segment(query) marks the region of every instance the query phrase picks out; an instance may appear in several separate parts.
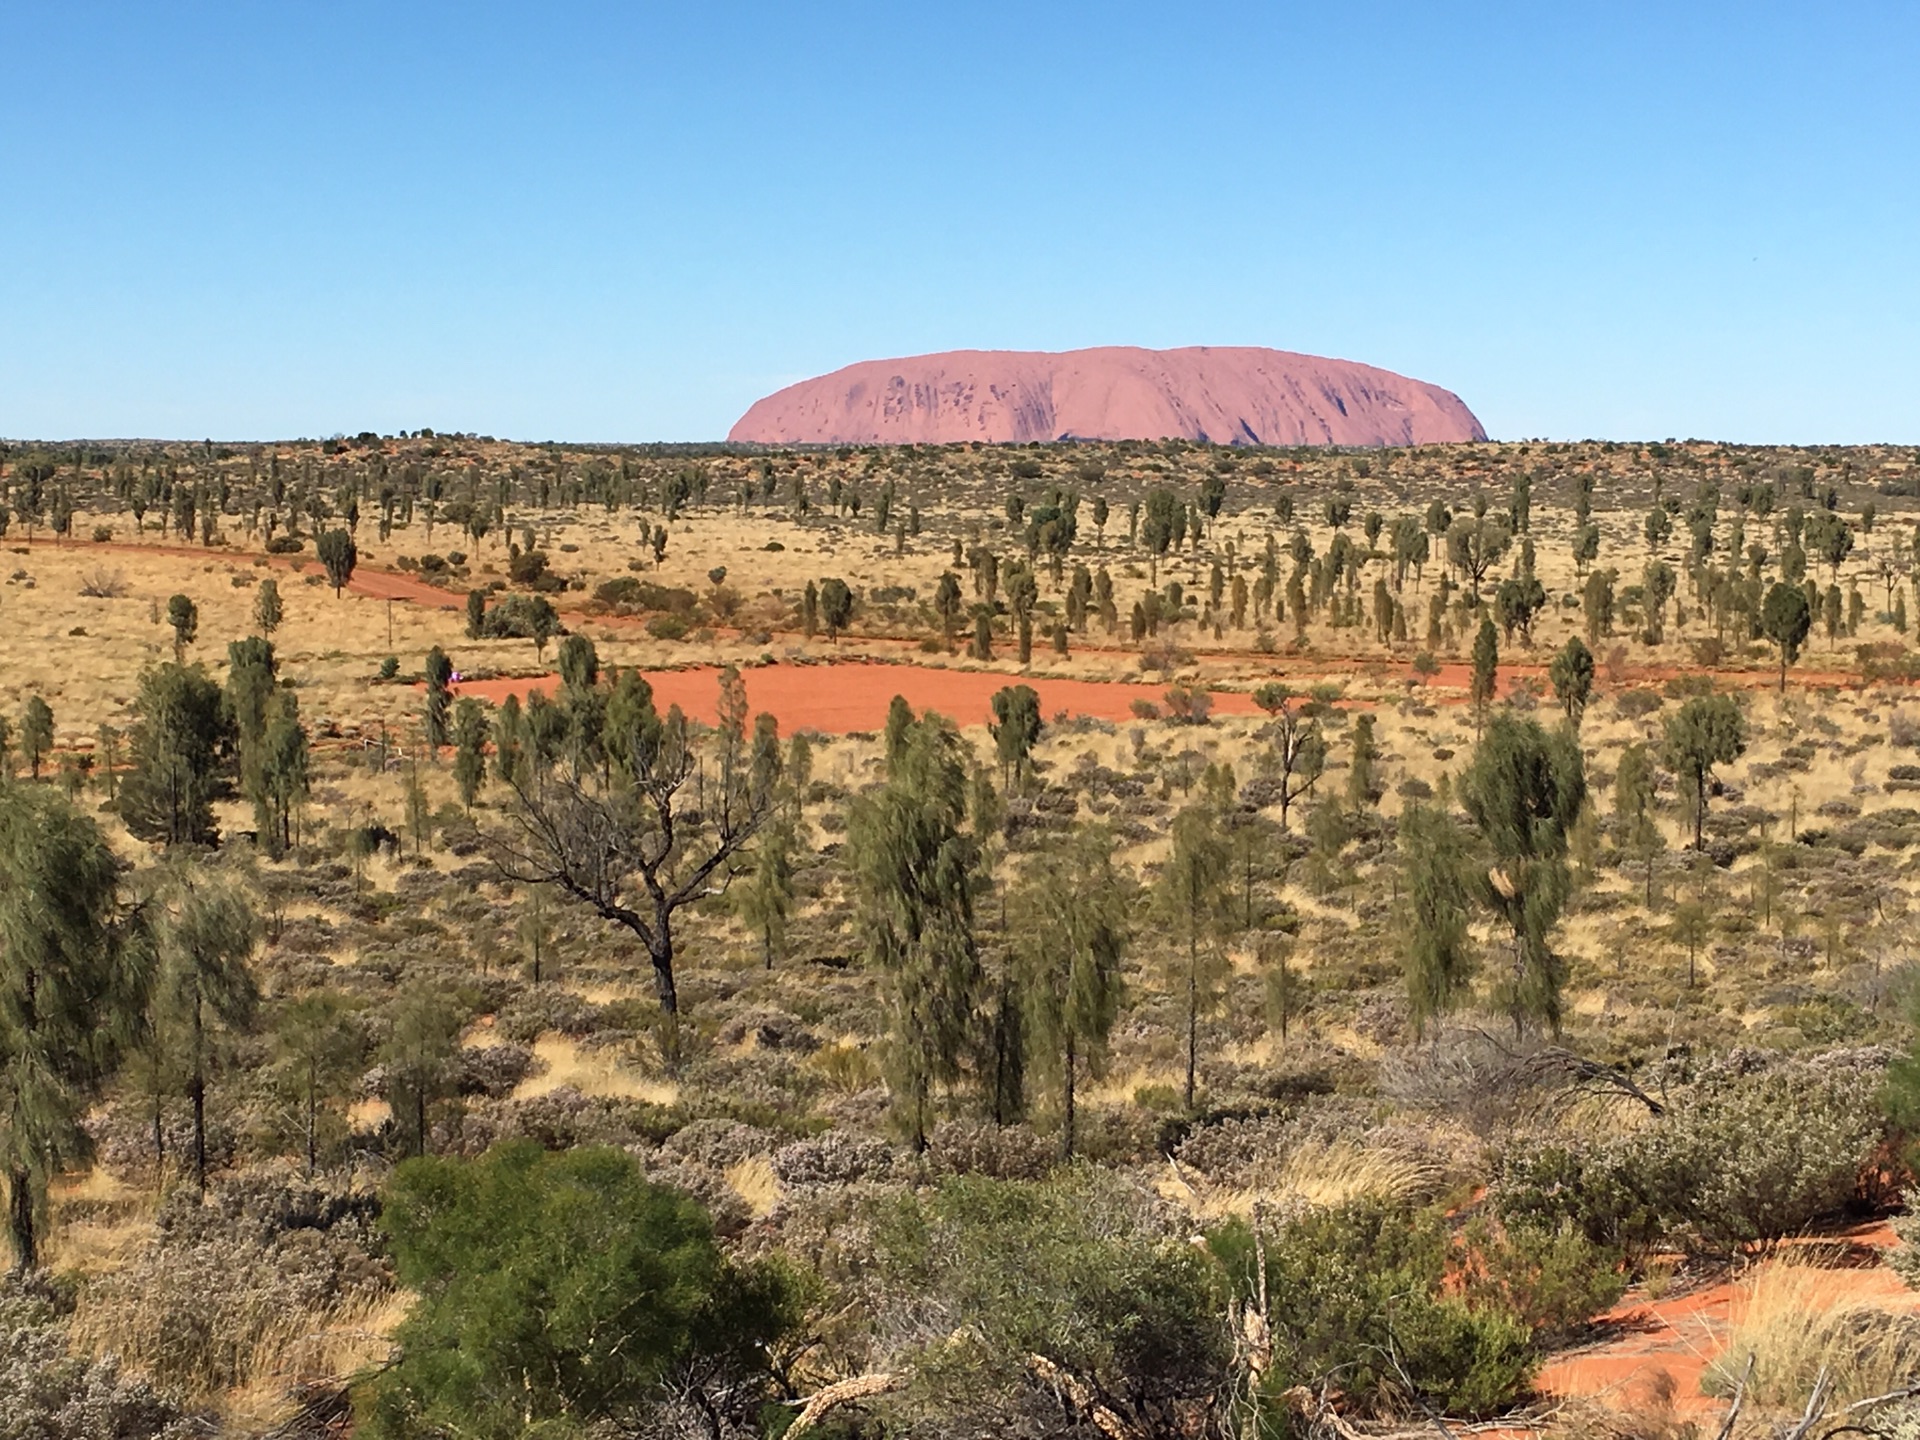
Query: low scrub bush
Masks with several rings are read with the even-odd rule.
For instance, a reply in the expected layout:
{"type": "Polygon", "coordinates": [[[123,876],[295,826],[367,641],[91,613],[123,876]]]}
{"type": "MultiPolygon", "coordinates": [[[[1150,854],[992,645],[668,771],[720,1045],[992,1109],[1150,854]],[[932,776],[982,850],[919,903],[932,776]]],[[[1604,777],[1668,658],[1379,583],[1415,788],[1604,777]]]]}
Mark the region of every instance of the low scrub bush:
{"type": "Polygon", "coordinates": [[[0,1287],[0,1403],[0,1440],[199,1440],[211,1429],[205,1418],[189,1416],[143,1381],[122,1376],[117,1358],[94,1359],[70,1354],[65,1319],[70,1311],[69,1298],[51,1288],[13,1278],[0,1287]]]}
{"type": "Polygon", "coordinates": [[[1450,1415],[1488,1415],[1506,1409],[1528,1392],[1537,1362],[1534,1334],[1526,1321],[1484,1284],[1477,1293],[1450,1293],[1451,1249],[1443,1216],[1372,1200],[1309,1212],[1256,1240],[1251,1227],[1238,1221],[1211,1236],[1211,1247],[1233,1277],[1236,1295],[1261,1293],[1259,1262],[1264,1255],[1272,1351],[1260,1388],[1277,1406],[1281,1393],[1296,1385],[1338,1385],[1355,1409],[1382,1416],[1399,1412],[1413,1397],[1405,1392],[1410,1384],[1424,1402],[1450,1415]]]}
{"type": "Polygon", "coordinates": [[[552,1155],[523,1142],[499,1147],[478,1161],[414,1160],[395,1173],[384,1221],[403,1282],[419,1292],[419,1302],[397,1333],[402,1357],[356,1399],[365,1434],[379,1440],[458,1434],[479,1440],[587,1436],[615,1424],[635,1433],[659,1433],[644,1417],[677,1395],[694,1396],[705,1414],[736,1426],[752,1421],[769,1395],[767,1347],[796,1321],[790,1283],[774,1265],[738,1265],[722,1255],[701,1207],[685,1194],[647,1182],[632,1156],[606,1147],[552,1155]]]}
{"type": "Polygon", "coordinates": [[[1505,1220],[1552,1232],[1569,1225],[1597,1244],[1642,1254],[1659,1245],[1676,1244],[1695,1251],[1724,1252],[1748,1243],[1790,1235],[1842,1210],[1859,1194],[1863,1173],[1881,1140],[1873,1075],[1859,1070],[1791,1061],[1754,1074],[1710,1077],[1678,1100],[1668,1114],[1629,1134],[1594,1142],[1573,1142],[1510,1150],[1501,1160],[1491,1197],[1505,1220]]]}
{"type": "Polygon", "coordinates": [[[1152,1196],[1119,1177],[1078,1168],[1048,1183],[1001,1182],[974,1176],[949,1179],[930,1191],[885,1202],[873,1222],[882,1292],[876,1299],[879,1334],[896,1338],[879,1364],[912,1367],[911,1388],[894,1402],[935,1435],[1059,1433],[1062,1389],[1095,1397],[1133,1434],[1203,1433],[1205,1413],[1222,1403],[1230,1385],[1231,1354],[1221,1270],[1162,1216],[1152,1196]],[[1033,1431],[1050,1410],[1052,1427],[1033,1431]]]}
{"type": "Polygon", "coordinates": [[[594,591],[594,599],[600,604],[619,613],[631,614],[661,612],[686,616],[692,614],[696,606],[696,597],[690,589],[664,586],[629,576],[621,576],[601,583],[594,591]]]}

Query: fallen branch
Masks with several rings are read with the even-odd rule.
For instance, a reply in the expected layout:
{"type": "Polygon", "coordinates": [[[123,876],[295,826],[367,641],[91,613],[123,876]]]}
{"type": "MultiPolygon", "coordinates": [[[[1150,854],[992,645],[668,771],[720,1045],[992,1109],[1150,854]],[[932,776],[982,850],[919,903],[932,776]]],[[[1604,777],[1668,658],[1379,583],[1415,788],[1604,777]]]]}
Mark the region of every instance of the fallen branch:
{"type": "Polygon", "coordinates": [[[789,1437],[803,1435],[834,1408],[895,1389],[903,1382],[903,1377],[891,1373],[876,1372],[839,1381],[824,1387],[802,1402],[794,1402],[802,1406],[794,1421],[784,1433],[789,1437]]]}
{"type": "Polygon", "coordinates": [[[1104,1403],[1087,1383],[1048,1358],[1038,1354],[1028,1354],[1027,1359],[1028,1370],[1038,1379],[1050,1385],[1093,1424],[1109,1440],[1139,1440],[1137,1432],[1116,1412],[1104,1403]]]}
{"type": "Polygon", "coordinates": [[[1323,1392],[1317,1395],[1310,1387],[1302,1385],[1287,1389],[1281,1396],[1310,1426],[1324,1425],[1342,1440],[1365,1440],[1362,1436],[1335,1411],[1323,1392]]]}
{"type": "Polygon", "coordinates": [[[1828,1367],[1822,1366],[1802,1418],[1794,1428],[1785,1435],[1784,1440],[1802,1440],[1825,1414],[1825,1405],[1830,1389],[1830,1375],[1828,1367]]]}
{"type": "Polygon", "coordinates": [[[1901,1400],[1920,1397],[1920,1381],[1902,1388],[1854,1402],[1843,1408],[1841,1413],[1851,1415],[1901,1400]]]}
{"type": "Polygon", "coordinates": [[[1717,1435],[1715,1440],[1729,1440],[1742,1409],[1747,1387],[1750,1381],[1755,1366],[1756,1354],[1750,1350],[1743,1373],[1736,1387],[1728,1413],[1717,1435]]]}

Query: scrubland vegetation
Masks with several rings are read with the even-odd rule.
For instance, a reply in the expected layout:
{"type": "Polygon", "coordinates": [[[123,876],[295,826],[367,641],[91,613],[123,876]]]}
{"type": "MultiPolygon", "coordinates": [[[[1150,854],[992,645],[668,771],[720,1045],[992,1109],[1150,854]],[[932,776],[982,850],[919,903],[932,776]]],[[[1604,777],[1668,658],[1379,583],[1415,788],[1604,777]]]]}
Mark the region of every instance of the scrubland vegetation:
{"type": "Polygon", "coordinates": [[[1920,816],[1920,704],[1913,696],[1920,457],[1898,450],[1495,444],[1361,454],[1147,445],[765,452],[531,447],[427,434],[268,446],[19,446],[0,462],[0,1164],[14,1272],[0,1292],[0,1437],[290,1436],[1340,1436],[1506,1423],[1619,1436],[1776,1425],[1910,1431],[1920,1352],[1912,1251],[1860,1242],[1859,1227],[1900,1210],[1920,1109],[1908,952],[1920,816]],[[1606,1357],[1634,1309],[1720,1283],[1735,1295],[1706,1352],[1660,1385],[1569,1390],[1569,1357],[1606,1357]],[[969,712],[944,715],[901,699],[925,666],[978,682],[969,712]],[[1125,682],[1089,713],[1048,710],[1047,678],[1125,682]],[[767,677],[793,671],[801,699],[763,713],[767,677]]]}

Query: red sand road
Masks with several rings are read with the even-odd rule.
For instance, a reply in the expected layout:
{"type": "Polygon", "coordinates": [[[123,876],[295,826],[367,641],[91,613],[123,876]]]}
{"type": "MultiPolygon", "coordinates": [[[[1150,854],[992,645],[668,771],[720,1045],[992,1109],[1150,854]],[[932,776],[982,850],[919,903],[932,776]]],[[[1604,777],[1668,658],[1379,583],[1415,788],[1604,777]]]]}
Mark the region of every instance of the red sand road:
{"type": "MultiPolygon", "coordinates": [[[[1281,657],[1252,655],[1243,650],[1199,644],[1190,647],[1199,660],[1254,664],[1267,674],[1304,684],[1358,674],[1377,675],[1386,681],[1411,681],[1408,657],[1314,653],[1281,657]]],[[[359,566],[347,587],[350,593],[378,600],[396,600],[454,612],[464,607],[465,594],[436,586],[408,572],[359,566]]],[[[1771,688],[1778,673],[1769,667],[1703,669],[1695,666],[1641,663],[1628,665],[1602,681],[1605,687],[1660,685],[1678,678],[1709,677],[1718,684],[1749,689],[1771,688]]],[[[208,548],[156,542],[60,543],[43,535],[33,545],[62,551],[117,552],[165,556],[199,565],[213,558],[252,562],[260,556],[235,547],[208,548]]],[[[1794,690],[1859,689],[1866,683],[1859,671],[1798,668],[1788,671],[1787,686],[1794,690]]],[[[1443,664],[1425,687],[1430,704],[1460,703],[1470,684],[1471,666],[1458,661],[1443,664]]],[[[1120,682],[1027,682],[1126,693],[1120,714],[1090,708],[1073,712],[1125,719],[1132,695],[1160,701],[1163,689],[1120,682]]],[[[1499,687],[1502,694],[1523,678],[1546,684],[1547,664],[1538,661],[1516,660],[1509,651],[1499,667],[1499,687]]],[[[643,625],[645,616],[604,615],[562,607],[562,621],[614,628],[643,625]]],[[[1084,636],[1075,643],[1076,652],[1132,655],[1138,648],[1119,641],[1084,636]]],[[[905,652],[922,638],[908,635],[862,635],[859,641],[870,648],[905,652]]],[[[1244,713],[1248,708],[1239,698],[1215,693],[1217,713],[1244,713]]],[[[314,564],[311,555],[265,557],[278,568],[314,564]]],[[[1019,679],[1011,676],[988,686],[986,693],[1019,679]]],[[[1901,685],[1911,683],[1891,677],[1883,683],[1901,685]]],[[[1048,714],[1058,710],[1042,696],[1048,714]]]]}
{"type": "MultiPolygon", "coordinates": [[[[775,665],[743,670],[750,709],[774,713],[784,731],[811,729],[833,734],[881,730],[892,697],[901,694],[916,711],[930,708],[966,726],[984,723],[991,717],[991,695],[1010,684],[1028,684],[1040,695],[1042,714],[1049,718],[1061,712],[1116,721],[1130,720],[1136,699],[1163,705],[1165,685],[1027,678],[1005,673],[965,671],[915,666],[845,662],[805,666],[775,665]]],[[[660,709],[677,703],[687,715],[711,723],[717,719],[718,671],[714,666],[647,673],[660,709]]],[[[510,694],[524,695],[530,690],[552,691],[558,677],[543,677],[471,681],[454,686],[456,692],[497,703],[510,694]]],[[[1246,694],[1216,693],[1213,697],[1214,714],[1250,714],[1256,709],[1246,694]]]]}

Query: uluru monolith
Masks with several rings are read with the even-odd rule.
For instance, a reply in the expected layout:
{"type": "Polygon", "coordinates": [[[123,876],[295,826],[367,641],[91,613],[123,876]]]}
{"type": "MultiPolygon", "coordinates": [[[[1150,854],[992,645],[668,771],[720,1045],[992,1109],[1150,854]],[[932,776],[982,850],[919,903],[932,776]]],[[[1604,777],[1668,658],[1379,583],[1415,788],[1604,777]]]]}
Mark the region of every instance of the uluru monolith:
{"type": "Polygon", "coordinates": [[[1063,352],[961,351],[859,363],[782,389],[754,404],[728,434],[731,441],[776,444],[957,443],[1182,438],[1223,444],[1385,446],[1484,440],[1487,433],[1467,406],[1449,390],[1359,363],[1255,347],[1195,347],[1164,350],[1111,346],[1063,352]]]}

